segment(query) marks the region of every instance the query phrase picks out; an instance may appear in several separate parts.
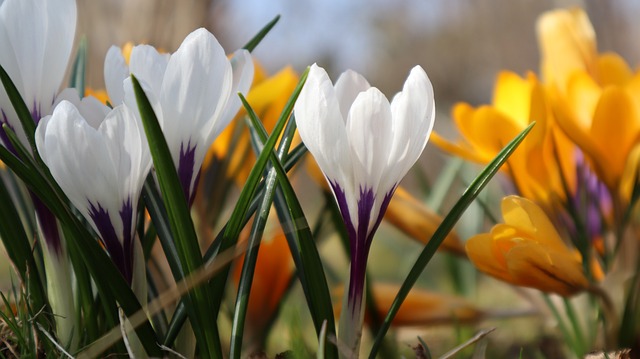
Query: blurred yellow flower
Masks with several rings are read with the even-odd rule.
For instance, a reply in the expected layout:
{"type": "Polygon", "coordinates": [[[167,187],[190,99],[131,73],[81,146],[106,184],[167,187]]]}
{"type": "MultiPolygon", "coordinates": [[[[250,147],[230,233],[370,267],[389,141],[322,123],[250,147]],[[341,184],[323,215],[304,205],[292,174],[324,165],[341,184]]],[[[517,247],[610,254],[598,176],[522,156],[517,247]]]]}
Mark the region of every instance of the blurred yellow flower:
{"type": "Polygon", "coordinates": [[[89,87],[86,87],[84,96],[86,97],[88,96],[92,96],[99,100],[102,103],[106,105],[109,101],[109,97],[107,92],[103,89],[97,89],[95,90],[89,87]]]}
{"type": "MultiPolygon", "coordinates": [[[[596,34],[586,14],[582,9],[574,8],[547,12],[540,17],[537,28],[541,54],[541,72],[553,95],[553,107],[559,125],[567,135],[589,158],[598,176],[607,186],[612,194],[618,194],[622,185],[634,179],[623,178],[626,167],[636,165],[629,162],[631,151],[638,145],[640,128],[640,73],[634,74],[624,60],[616,54],[611,53],[597,54],[596,34]]],[[[631,174],[636,171],[626,171],[631,174]]]]}
{"type": "MultiPolygon", "coordinates": [[[[484,313],[470,303],[460,297],[413,288],[405,299],[393,320],[392,325],[397,327],[410,326],[423,326],[439,324],[464,323],[473,322],[482,319],[484,313]]],[[[373,285],[372,292],[375,299],[376,311],[379,318],[384,318],[389,310],[400,288],[397,284],[377,283],[373,285]]],[[[337,297],[342,297],[344,288],[340,287],[333,293],[337,297]]],[[[341,301],[338,301],[334,310],[339,313],[341,309],[341,301]]],[[[371,322],[370,314],[365,310],[365,322],[371,322]]]]}
{"type": "Polygon", "coordinates": [[[559,9],[547,12],[540,16],[537,23],[537,34],[541,57],[541,72],[544,82],[550,85],[556,86],[562,91],[567,88],[568,82],[574,72],[583,72],[588,74],[598,83],[603,86],[611,84],[622,85],[632,77],[632,73],[628,65],[619,55],[612,53],[598,53],[596,35],[592,25],[586,13],[580,8],[571,8],[569,9],[559,9]]]}
{"type": "MultiPolygon", "coordinates": [[[[412,196],[402,187],[398,187],[393,198],[391,200],[385,214],[384,219],[403,232],[412,238],[425,244],[429,241],[442,221],[442,217],[436,213],[412,196]]],[[[455,231],[451,231],[447,236],[440,246],[440,249],[460,255],[466,255],[463,245],[455,231]]]]}
{"type": "MultiPolygon", "coordinates": [[[[265,72],[259,64],[255,63],[256,70],[252,87],[247,96],[248,102],[261,120],[267,131],[271,131],[295,88],[299,78],[295,71],[290,67],[286,67],[267,79],[265,72]]],[[[205,157],[203,168],[209,167],[214,159],[220,159],[227,158],[229,151],[233,151],[227,168],[227,176],[234,178],[239,187],[243,186],[255,161],[255,156],[251,148],[249,132],[244,131],[237,140],[234,148],[229,148],[232,144],[238,126],[245,125],[239,120],[246,116],[246,110],[242,108],[230,126],[225,129],[216,140],[205,157]]]]}
{"type": "Polygon", "coordinates": [[[575,71],[580,70],[593,74],[597,74],[597,60],[596,35],[586,13],[580,8],[572,8],[570,9],[559,9],[543,13],[537,21],[537,34],[541,58],[540,68],[542,77],[546,83],[554,83],[563,89],[569,76],[575,71]]]}
{"type": "Polygon", "coordinates": [[[504,281],[521,286],[536,288],[542,291],[555,293],[565,296],[570,296],[588,288],[590,284],[583,271],[582,260],[576,252],[566,246],[553,225],[541,208],[528,199],[516,196],[508,196],[502,200],[502,212],[505,223],[496,224],[490,232],[471,237],[466,244],[467,253],[470,259],[479,270],[504,281]]]}
{"type": "Polygon", "coordinates": [[[486,163],[492,160],[507,143],[534,121],[536,125],[521,145],[513,154],[503,168],[511,179],[519,194],[544,205],[554,206],[553,200],[568,198],[562,180],[563,175],[571,192],[575,188],[575,147],[559,129],[552,115],[547,93],[535,75],[530,72],[524,79],[513,72],[501,71],[498,76],[494,91],[492,105],[485,105],[475,108],[465,103],[455,104],[452,113],[453,120],[464,140],[457,143],[450,142],[436,134],[432,134],[432,141],[442,149],[472,161],[486,163]]]}
{"type": "MultiPolygon", "coordinates": [[[[260,245],[259,252],[255,268],[247,310],[245,327],[248,331],[247,341],[261,341],[265,339],[267,326],[272,322],[278,313],[278,309],[289,286],[294,268],[286,238],[280,228],[277,233],[270,238],[263,238],[260,245]]],[[[233,278],[237,286],[240,279],[244,257],[242,255],[235,264],[233,278]]],[[[243,232],[245,236],[248,232],[243,232]]]]}

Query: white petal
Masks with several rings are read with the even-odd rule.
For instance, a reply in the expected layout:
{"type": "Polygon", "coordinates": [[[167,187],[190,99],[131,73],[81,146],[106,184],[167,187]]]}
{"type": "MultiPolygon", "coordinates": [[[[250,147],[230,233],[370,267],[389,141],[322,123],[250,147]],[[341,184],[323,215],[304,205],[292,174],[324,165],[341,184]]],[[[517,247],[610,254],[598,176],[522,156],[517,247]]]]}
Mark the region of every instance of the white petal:
{"type": "Polygon", "coordinates": [[[222,48],[213,35],[204,29],[198,29],[187,36],[179,48],[172,56],[167,67],[159,98],[163,113],[167,120],[163,125],[163,130],[175,160],[180,149],[180,143],[191,141],[192,146],[197,144],[195,157],[196,167],[200,165],[208,148],[212,144],[207,142],[210,138],[216,122],[222,114],[230,97],[233,78],[231,66],[222,48]]]}
{"type": "Polygon", "coordinates": [[[344,121],[340,113],[339,105],[334,88],[325,70],[314,64],[310,68],[306,82],[295,105],[294,112],[299,133],[302,140],[317,162],[320,168],[330,180],[339,182],[342,187],[351,186],[351,161],[344,121]]]}
{"type": "Polygon", "coordinates": [[[49,114],[56,94],[59,90],[65,74],[70,59],[74,41],[77,19],[77,12],[75,0],[59,0],[55,1],[45,1],[40,3],[46,3],[47,13],[47,37],[45,41],[46,46],[43,60],[43,71],[39,97],[43,107],[41,114],[49,114]]]}
{"type": "Polygon", "coordinates": [[[398,178],[389,180],[399,182],[418,159],[425,147],[433,127],[435,115],[435,109],[433,89],[428,77],[424,70],[417,65],[412,70],[404,85],[403,90],[394,97],[391,106],[393,117],[393,131],[394,136],[393,147],[390,153],[388,167],[392,169],[388,172],[393,174],[398,178]]]}
{"type": "Polygon", "coordinates": [[[62,101],[55,109],[53,115],[43,118],[36,131],[37,146],[55,179],[74,205],[86,218],[90,219],[89,209],[91,205],[102,207],[109,215],[111,223],[119,236],[122,234],[123,224],[119,213],[124,202],[130,199],[135,209],[142,184],[150,167],[150,158],[145,140],[141,135],[141,130],[133,112],[124,106],[117,107],[111,111],[97,129],[89,125],[82,117],[77,109],[69,101],[62,101]]]}
{"type": "Polygon", "coordinates": [[[92,96],[85,97],[81,100],[78,94],[77,89],[73,88],[65,88],[56,98],[54,108],[63,101],[67,101],[73,104],[78,110],[83,118],[93,127],[97,129],[104,119],[106,115],[110,112],[110,108],[92,96]]]}
{"type": "Polygon", "coordinates": [[[251,86],[254,74],[254,65],[250,53],[246,50],[237,50],[231,60],[231,63],[233,75],[233,83],[230,97],[224,112],[216,123],[211,135],[213,137],[209,140],[214,140],[223,131],[238,112],[241,106],[241,100],[237,94],[242,93],[245,97],[249,91],[251,86]]]}
{"type": "Polygon", "coordinates": [[[356,183],[377,193],[380,179],[385,173],[392,139],[392,117],[389,102],[377,88],[373,87],[358,95],[352,105],[347,122],[347,131],[351,149],[353,154],[354,172],[356,183]]]}
{"type": "Polygon", "coordinates": [[[348,118],[349,111],[358,94],[367,90],[371,87],[365,78],[361,75],[351,70],[347,70],[340,75],[335,85],[336,94],[340,103],[340,107],[341,113],[344,119],[348,118]]]}
{"type": "Polygon", "coordinates": [[[109,98],[110,103],[114,106],[122,104],[124,100],[124,95],[123,82],[129,75],[129,68],[122,54],[122,51],[119,47],[111,46],[106,55],[104,65],[104,77],[105,85],[109,98]]]}
{"type": "Polygon", "coordinates": [[[147,45],[136,45],[132,50],[129,65],[129,72],[134,75],[140,80],[146,82],[155,94],[159,94],[162,84],[163,79],[170,56],[167,54],[160,54],[153,46],[147,45]]]}

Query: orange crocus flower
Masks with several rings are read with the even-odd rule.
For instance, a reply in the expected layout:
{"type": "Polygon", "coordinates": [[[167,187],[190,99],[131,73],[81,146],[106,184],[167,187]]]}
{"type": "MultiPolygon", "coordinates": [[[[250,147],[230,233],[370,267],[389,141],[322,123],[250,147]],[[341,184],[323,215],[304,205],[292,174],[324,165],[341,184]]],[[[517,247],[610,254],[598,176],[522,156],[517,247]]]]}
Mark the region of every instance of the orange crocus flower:
{"type": "MultiPolygon", "coordinates": [[[[294,270],[287,241],[283,232],[279,230],[273,237],[261,240],[246,314],[245,327],[247,331],[247,341],[260,342],[265,339],[265,331],[278,313],[278,309],[289,286],[294,270]]],[[[235,264],[233,275],[234,283],[239,284],[244,259],[242,255],[235,264]]]]}
{"type": "MultiPolygon", "coordinates": [[[[481,319],[484,313],[473,305],[460,297],[433,292],[417,288],[413,288],[406,297],[391,323],[396,327],[419,326],[454,323],[463,323],[473,322],[481,319]]],[[[375,283],[372,288],[378,318],[385,318],[400,288],[397,284],[375,283]]],[[[342,296],[344,288],[340,287],[335,292],[335,296],[342,296]]],[[[365,322],[370,322],[369,312],[365,311],[365,322]]],[[[339,313],[342,305],[338,303],[334,309],[339,313]]]]}

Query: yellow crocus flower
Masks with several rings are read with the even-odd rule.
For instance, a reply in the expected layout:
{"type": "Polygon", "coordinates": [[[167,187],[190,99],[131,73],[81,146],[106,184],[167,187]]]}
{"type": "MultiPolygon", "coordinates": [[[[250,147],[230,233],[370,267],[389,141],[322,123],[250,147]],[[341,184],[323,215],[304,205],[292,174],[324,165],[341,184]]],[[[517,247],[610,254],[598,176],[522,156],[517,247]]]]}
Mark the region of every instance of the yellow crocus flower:
{"type": "Polygon", "coordinates": [[[520,147],[516,150],[503,168],[510,177],[519,194],[532,199],[546,206],[555,206],[554,200],[567,198],[562,179],[563,175],[571,192],[575,188],[575,147],[559,129],[552,115],[547,92],[534,74],[530,73],[523,78],[512,72],[503,71],[499,73],[495,87],[492,105],[485,105],[475,108],[465,103],[460,103],[454,106],[452,113],[453,120],[464,140],[457,143],[450,142],[437,135],[432,135],[432,141],[441,148],[467,159],[481,163],[489,163],[507,143],[534,121],[536,125],[520,147]]]}
{"type": "Polygon", "coordinates": [[[574,71],[581,70],[597,76],[597,67],[598,58],[595,32],[587,15],[582,9],[577,7],[569,9],[559,9],[546,12],[539,17],[536,28],[541,58],[540,64],[542,77],[546,83],[556,83],[560,88],[564,87],[568,78],[574,71]]]}
{"type": "MultiPolygon", "coordinates": [[[[263,123],[268,132],[272,130],[281,113],[294,90],[299,78],[296,72],[290,67],[286,67],[274,75],[267,78],[263,69],[256,63],[256,72],[252,87],[247,96],[247,100],[263,123]]],[[[215,158],[221,159],[231,155],[227,169],[227,175],[233,177],[239,186],[243,185],[255,161],[255,156],[252,151],[248,131],[243,132],[232,150],[230,146],[237,126],[242,125],[239,120],[246,116],[246,110],[242,108],[231,125],[224,130],[213,144],[206,156],[202,168],[207,168],[215,158]],[[234,152],[229,153],[230,149],[234,152]]]]}
{"type": "Polygon", "coordinates": [[[552,223],[541,208],[528,199],[516,196],[508,196],[502,200],[502,211],[504,222],[494,226],[490,232],[471,237],[466,244],[467,255],[478,269],[492,276],[512,284],[535,288],[545,292],[557,293],[563,296],[570,296],[588,288],[589,282],[584,273],[581,259],[562,240],[552,223]]]}
{"type": "Polygon", "coordinates": [[[560,95],[556,98],[554,107],[559,124],[567,135],[574,141],[591,160],[598,177],[604,182],[612,193],[618,193],[623,180],[623,175],[632,151],[640,141],[640,72],[631,78],[625,85],[611,85],[602,86],[591,76],[585,72],[576,72],[568,80],[564,96],[560,95]]]}
{"type": "MultiPolygon", "coordinates": [[[[634,74],[626,62],[619,55],[611,53],[598,54],[597,50],[596,35],[586,13],[580,8],[553,10],[543,14],[537,24],[537,31],[541,53],[541,69],[545,82],[550,86],[557,122],[567,135],[589,157],[598,176],[607,186],[612,193],[627,192],[636,171],[626,168],[634,165],[629,159],[632,150],[637,146],[640,127],[640,73],[634,74]]],[[[621,194],[622,199],[628,195],[621,194]]]]}

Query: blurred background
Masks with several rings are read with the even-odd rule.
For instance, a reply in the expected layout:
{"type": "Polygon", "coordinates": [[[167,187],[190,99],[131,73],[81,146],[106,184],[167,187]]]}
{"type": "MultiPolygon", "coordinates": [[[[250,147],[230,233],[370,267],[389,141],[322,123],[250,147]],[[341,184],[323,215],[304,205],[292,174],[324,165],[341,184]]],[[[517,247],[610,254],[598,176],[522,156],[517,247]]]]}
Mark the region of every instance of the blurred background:
{"type": "Polygon", "coordinates": [[[538,55],[535,34],[535,20],[542,12],[558,7],[581,6],[586,9],[597,33],[599,51],[617,51],[632,65],[637,64],[640,57],[640,22],[636,21],[640,10],[640,2],[632,0],[603,1],[535,0],[510,1],[490,0],[355,0],[351,1],[331,0],[299,1],[295,0],[114,0],[102,1],[78,0],[79,12],[78,35],[87,35],[91,55],[89,83],[93,87],[102,87],[102,64],[109,45],[121,45],[127,41],[149,43],[172,53],[189,32],[202,26],[211,30],[229,53],[242,46],[271,19],[280,14],[282,19],[254,52],[257,58],[271,74],[289,64],[299,71],[316,61],[334,78],[348,67],[361,73],[374,85],[390,96],[399,90],[411,67],[418,64],[425,68],[433,83],[440,115],[447,115],[451,102],[466,101],[475,104],[489,102],[495,73],[503,68],[522,73],[528,70],[537,71],[538,55]]]}

